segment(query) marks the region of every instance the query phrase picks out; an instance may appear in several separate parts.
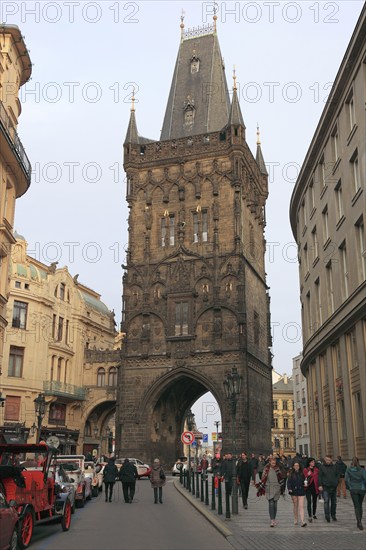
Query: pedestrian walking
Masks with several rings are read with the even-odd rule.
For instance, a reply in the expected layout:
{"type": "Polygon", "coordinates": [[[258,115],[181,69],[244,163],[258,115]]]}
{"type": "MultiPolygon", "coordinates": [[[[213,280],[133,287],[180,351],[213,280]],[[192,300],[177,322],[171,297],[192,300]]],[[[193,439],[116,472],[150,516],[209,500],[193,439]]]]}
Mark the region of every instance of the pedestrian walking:
{"type": "Polygon", "coordinates": [[[261,453],[258,458],[258,467],[257,471],[259,478],[259,480],[261,480],[263,472],[265,465],[265,459],[263,455],[261,453]]]}
{"type": "Polygon", "coordinates": [[[240,484],[242,500],[244,509],[248,509],[248,497],[251,475],[250,464],[248,460],[247,453],[243,452],[238,462],[237,467],[237,479],[240,484]]]}
{"type": "Polygon", "coordinates": [[[349,489],[353,503],[356,517],[357,525],[358,529],[363,530],[362,519],[362,509],[363,501],[365,496],[366,488],[366,470],[360,467],[359,460],[357,457],[353,457],[350,467],[347,468],[345,475],[345,481],[347,489],[349,489]]]}
{"type": "Polygon", "coordinates": [[[134,496],[135,492],[136,480],[138,477],[138,473],[135,464],[131,463],[128,458],[125,458],[122,466],[119,473],[119,478],[122,483],[123,494],[125,503],[132,503],[134,496]]]}
{"type": "Polygon", "coordinates": [[[221,476],[225,483],[225,490],[226,494],[231,495],[232,491],[233,483],[233,478],[236,483],[236,463],[233,457],[231,452],[227,452],[225,456],[227,457],[223,460],[221,467],[221,476]]]}
{"type": "Polygon", "coordinates": [[[150,477],[150,482],[152,487],[154,491],[154,503],[157,504],[159,498],[159,503],[163,503],[162,497],[163,491],[162,489],[166,482],[166,477],[164,471],[158,458],[155,458],[154,460],[150,477]]]}
{"type": "Polygon", "coordinates": [[[342,491],[343,498],[346,499],[346,493],[345,474],[347,469],[347,465],[342,460],[341,456],[338,456],[337,459],[336,464],[335,462],[339,475],[339,480],[337,488],[337,497],[340,497],[342,491]]]}
{"type": "Polygon", "coordinates": [[[304,519],[305,486],[305,477],[300,463],[297,459],[293,464],[293,466],[288,477],[287,484],[288,492],[291,497],[293,503],[294,523],[296,525],[298,525],[298,520],[300,516],[301,527],[306,527],[307,524],[304,519]]]}
{"type": "Polygon", "coordinates": [[[318,482],[319,470],[315,464],[315,459],[310,457],[308,467],[304,469],[305,483],[304,481],[305,489],[305,494],[307,502],[308,519],[311,524],[313,519],[317,519],[316,513],[317,507],[317,503],[319,492],[318,482]]]}
{"type": "Polygon", "coordinates": [[[250,461],[251,473],[253,481],[253,485],[255,485],[256,481],[256,475],[258,467],[258,459],[253,452],[251,455],[250,461]]]}
{"type": "Polygon", "coordinates": [[[339,478],[339,474],[336,466],[333,462],[331,455],[325,455],[324,462],[319,469],[319,491],[322,493],[324,501],[324,512],[326,521],[329,522],[331,516],[333,521],[337,521],[336,514],[336,494],[339,478]]]}
{"type": "Polygon", "coordinates": [[[277,510],[277,506],[280,496],[284,494],[284,479],[275,457],[271,457],[268,463],[264,469],[261,481],[256,484],[257,490],[257,496],[265,495],[268,501],[269,506],[270,526],[274,528],[277,524],[276,520],[277,510]]]}
{"type": "Polygon", "coordinates": [[[201,460],[201,472],[205,475],[207,473],[207,469],[209,464],[206,455],[203,455],[202,459],[201,460]]]}
{"type": "Polygon", "coordinates": [[[111,502],[112,500],[114,485],[117,478],[118,480],[118,469],[115,463],[114,458],[110,458],[107,464],[105,465],[103,473],[103,481],[105,485],[105,502],[111,502]]]}

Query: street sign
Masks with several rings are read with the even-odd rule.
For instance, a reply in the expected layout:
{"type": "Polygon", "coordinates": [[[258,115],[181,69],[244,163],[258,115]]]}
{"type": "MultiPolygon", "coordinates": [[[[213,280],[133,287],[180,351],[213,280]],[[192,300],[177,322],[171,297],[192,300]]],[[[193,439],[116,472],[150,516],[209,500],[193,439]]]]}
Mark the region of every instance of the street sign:
{"type": "Polygon", "coordinates": [[[204,443],[208,443],[208,434],[203,434],[202,441],[204,443]]]}
{"type": "Polygon", "coordinates": [[[181,436],[181,440],[183,444],[191,445],[195,440],[195,436],[194,436],[193,432],[188,431],[184,431],[181,436]]]}
{"type": "Polygon", "coordinates": [[[191,445],[192,448],[196,448],[197,446],[197,442],[198,441],[194,440],[191,445]]]}

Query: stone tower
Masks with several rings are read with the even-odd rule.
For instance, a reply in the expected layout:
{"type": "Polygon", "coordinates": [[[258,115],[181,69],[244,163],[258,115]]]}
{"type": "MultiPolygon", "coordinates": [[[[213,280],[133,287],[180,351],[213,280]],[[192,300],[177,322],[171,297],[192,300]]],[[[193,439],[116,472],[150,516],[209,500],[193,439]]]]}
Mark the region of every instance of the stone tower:
{"type": "Polygon", "coordinates": [[[258,139],[256,159],[246,143],[245,127],[239,103],[235,76],[231,100],[228,90],[215,24],[186,32],[182,21],[180,44],[160,140],[147,139],[139,135],[133,105],[124,147],[124,165],[127,177],[127,189],[129,242],[123,282],[123,308],[122,329],[126,334],[120,372],[116,435],[116,449],[120,456],[137,456],[149,461],[158,455],[165,464],[173,463],[182,450],[180,439],[186,413],[198,398],[210,390],[221,408],[223,444],[226,449],[268,451],[271,447],[272,392],[271,371],[269,298],[264,266],[265,244],[264,235],[266,198],[268,194],[268,177],[258,139]],[[234,424],[231,405],[225,397],[223,381],[234,366],[243,378],[234,424]]]}

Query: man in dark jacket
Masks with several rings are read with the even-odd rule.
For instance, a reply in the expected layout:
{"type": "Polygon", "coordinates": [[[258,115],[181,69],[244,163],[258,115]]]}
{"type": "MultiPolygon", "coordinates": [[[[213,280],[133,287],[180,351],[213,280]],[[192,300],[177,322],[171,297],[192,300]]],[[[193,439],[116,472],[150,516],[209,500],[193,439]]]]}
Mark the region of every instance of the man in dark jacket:
{"type": "Polygon", "coordinates": [[[113,490],[116,479],[118,479],[118,469],[115,463],[114,458],[110,458],[107,464],[105,465],[103,473],[103,479],[105,486],[105,501],[112,501],[113,490]]]}
{"type": "Polygon", "coordinates": [[[128,458],[125,459],[119,473],[119,478],[122,484],[124,499],[126,503],[132,503],[135,492],[136,479],[138,478],[138,474],[136,466],[130,462],[128,458]]]}
{"type": "Polygon", "coordinates": [[[236,482],[236,464],[233,458],[232,453],[228,452],[225,459],[223,460],[221,468],[221,475],[224,479],[225,483],[225,488],[226,494],[231,495],[233,483],[233,477],[236,482]]]}
{"type": "Polygon", "coordinates": [[[237,467],[237,477],[240,484],[243,504],[244,509],[248,509],[248,497],[250,482],[251,474],[251,470],[247,455],[245,452],[243,452],[238,462],[237,467]]]}
{"type": "Polygon", "coordinates": [[[318,479],[319,487],[319,491],[322,492],[324,501],[324,508],[325,518],[327,522],[330,522],[330,515],[334,521],[337,521],[336,514],[336,494],[339,478],[339,473],[335,464],[334,464],[331,456],[327,455],[324,460],[324,462],[319,468],[319,475],[318,479]],[[329,500],[330,502],[330,510],[329,507],[329,500]]]}
{"type": "Polygon", "coordinates": [[[342,460],[341,456],[338,456],[337,459],[336,464],[335,462],[339,475],[339,480],[337,488],[337,497],[340,497],[341,491],[343,495],[343,498],[346,498],[346,493],[345,474],[347,469],[347,465],[342,460]]]}

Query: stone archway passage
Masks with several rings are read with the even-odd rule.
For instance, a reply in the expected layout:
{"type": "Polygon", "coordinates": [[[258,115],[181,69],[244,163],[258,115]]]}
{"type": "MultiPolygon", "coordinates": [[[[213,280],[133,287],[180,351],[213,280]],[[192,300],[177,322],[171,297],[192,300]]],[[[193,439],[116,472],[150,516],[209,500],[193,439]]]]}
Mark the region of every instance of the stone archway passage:
{"type": "Polygon", "coordinates": [[[155,383],[148,387],[140,402],[140,406],[134,412],[133,417],[125,413],[121,433],[121,442],[118,453],[124,456],[135,456],[150,463],[157,457],[161,458],[162,463],[168,465],[173,464],[178,456],[182,455],[183,449],[181,441],[181,434],[184,429],[184,423],[187,412],[197,400],[197,399],[209,391],[215,393],[211,383],[203,377],[184,370],[180,372],[171,372],[159,379],[155,383]]]}

